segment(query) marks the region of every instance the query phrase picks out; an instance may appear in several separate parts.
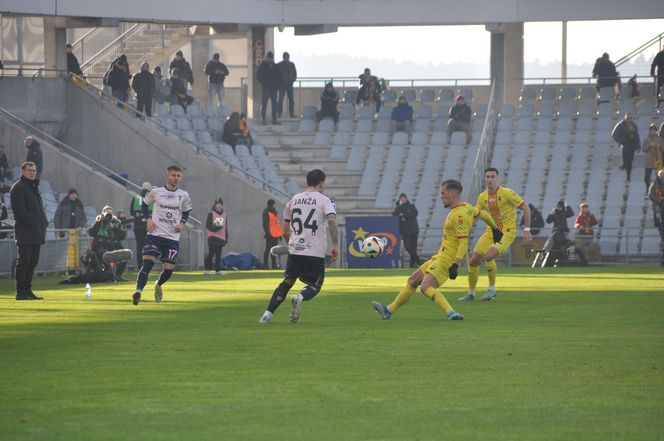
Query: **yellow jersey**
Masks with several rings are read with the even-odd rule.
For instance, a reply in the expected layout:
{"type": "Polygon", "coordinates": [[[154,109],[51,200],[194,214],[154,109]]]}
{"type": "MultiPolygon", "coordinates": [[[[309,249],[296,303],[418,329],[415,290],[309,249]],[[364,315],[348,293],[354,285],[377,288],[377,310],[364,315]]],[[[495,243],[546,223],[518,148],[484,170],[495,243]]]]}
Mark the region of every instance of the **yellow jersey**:
{"type": "MultiPolygon", "coordinates": [[[[515,233],[517,228],[516,221],[517,219],[516,208],[521,208],[524,203],[523,198],[511,189],[499,186],[493,194],[487,190],[483,191],[478,197],[476,208],[483,211],[488,211],[498,226],[501,231],[515,233]]],[[[491,227],[487,227],[487,231],[490,231],[491,227]]]]}
{"type": "Polygon", "coordinates": [[[480,210],[465,202],[451,208],[444,222],[442,242],[438,254],[454,260],[464,258],[467,252],[468,246],[468,238],[475,221],[480,215],[480,210]]]}

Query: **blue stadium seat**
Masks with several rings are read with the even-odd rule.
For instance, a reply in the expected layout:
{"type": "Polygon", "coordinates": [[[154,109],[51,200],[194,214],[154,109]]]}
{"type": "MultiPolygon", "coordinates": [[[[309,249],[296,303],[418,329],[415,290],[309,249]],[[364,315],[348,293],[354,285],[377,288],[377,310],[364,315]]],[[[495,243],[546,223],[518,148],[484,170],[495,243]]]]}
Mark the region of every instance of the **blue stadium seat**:
{"type": "MultiPolygon", "coordinates": [[[[334,132],[335,128],[334,122],[333,119],[329,118],[325,118],[320,121],[320,122],[318,126],[318,132],[326,133],[330,133],[334,132]]],[[[314,124],[315,127],[315,121],[311,120],[302,120],[301,123],[304,122],[310,122],[314,124]]]]}
{"type": "Polygon", "coordinates": [[[315,106],[311,105],[307,105],[303,107],[302,119],[308,119],[315,120],[316,118],[317,109],[315,106]]]}
{"type": "Polygon", "coordinates": [[[423,103],[432,103],[435,101],[436,97],[435,90],[431,89],[423,89],[420,94],[420,101],[423,103]]]}
{"type": "MultiPolygon", "coordinates": [[[[301,120],[299,124],[299,132],[302,133],[312,133],[316,131],[316,122],[312,120],[301,120]]],[[[321,121],[321,126],[323,122],[324,121],[321,121]]]]}

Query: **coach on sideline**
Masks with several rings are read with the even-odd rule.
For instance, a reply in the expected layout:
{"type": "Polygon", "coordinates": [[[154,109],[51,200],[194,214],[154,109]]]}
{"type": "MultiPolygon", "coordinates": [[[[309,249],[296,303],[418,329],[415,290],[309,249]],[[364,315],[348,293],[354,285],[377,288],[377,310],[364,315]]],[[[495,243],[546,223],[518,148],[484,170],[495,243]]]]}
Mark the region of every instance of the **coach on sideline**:
{"type": "Polygon", "coordinates": [[[44,298],[35,295],[32,291],[32,280],[34,272],[39,260],[40,248],[45,242],[46,229],[48,224],[38,187],[37,170],[35,163],[31,162],[24,162],[21,166],[21,178],[11,187],[10,194],[11,206],[14,213],[15,223],[15,236],[18,253],[18,257],[15,271],[16,287],[16,300],[41,300],[44,298]]]}

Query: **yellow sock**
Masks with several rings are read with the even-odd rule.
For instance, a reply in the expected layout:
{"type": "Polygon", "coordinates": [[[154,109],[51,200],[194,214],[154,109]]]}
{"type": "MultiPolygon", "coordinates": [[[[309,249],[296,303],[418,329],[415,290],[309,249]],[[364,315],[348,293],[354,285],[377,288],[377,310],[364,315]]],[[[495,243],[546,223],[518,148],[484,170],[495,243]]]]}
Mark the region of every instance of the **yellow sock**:
{"type": "Polygon", "coordinates": [[[444,295],[439,291],[432,287],[428,287],[423,293],[428,297],[440,308],[444,310],[446,314],[453,310],[453,309],[446,299],[444,295]]]}
{"type": "Polygon", "coordinates": [[[392,313],[396,312],[399,308],[407,303],[413,295],[417,289],[412,287],[407,283],[405,287],[400,291],[393,301],[388,307],[392,313]]]}
{"type": "Polygon", "coordinates": [[[497,265],[495,261],[496,260],[486,261],[486,266],[489,282],[489,286],[491,287],[495,287],[497,271],[497,265]]]}
{"type": "Polygon", "coordinates": [[[475,266],[470,266],[469,264],[468,270],[468,274],[469,290],[473,292],[476,290],[477,282],[478,282],[480,269],[479,265],[475,266]]]}

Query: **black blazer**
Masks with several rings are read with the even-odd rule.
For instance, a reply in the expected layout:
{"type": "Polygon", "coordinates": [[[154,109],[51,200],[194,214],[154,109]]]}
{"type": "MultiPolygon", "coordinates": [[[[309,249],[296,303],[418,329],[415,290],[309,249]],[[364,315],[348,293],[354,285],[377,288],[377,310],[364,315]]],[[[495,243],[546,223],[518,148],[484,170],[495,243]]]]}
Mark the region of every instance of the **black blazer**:
{"type": "Polygon", "coordinates": [[[39,245],[45,243],[45,237],[48,221],[44,211],[43,204],[38,188],[39,180],[32,181],[22,176],[11,188],[10,192],[11,206],[14,213],[15,223],[15,235],[16,243],[20,245],[39,245]]]}

